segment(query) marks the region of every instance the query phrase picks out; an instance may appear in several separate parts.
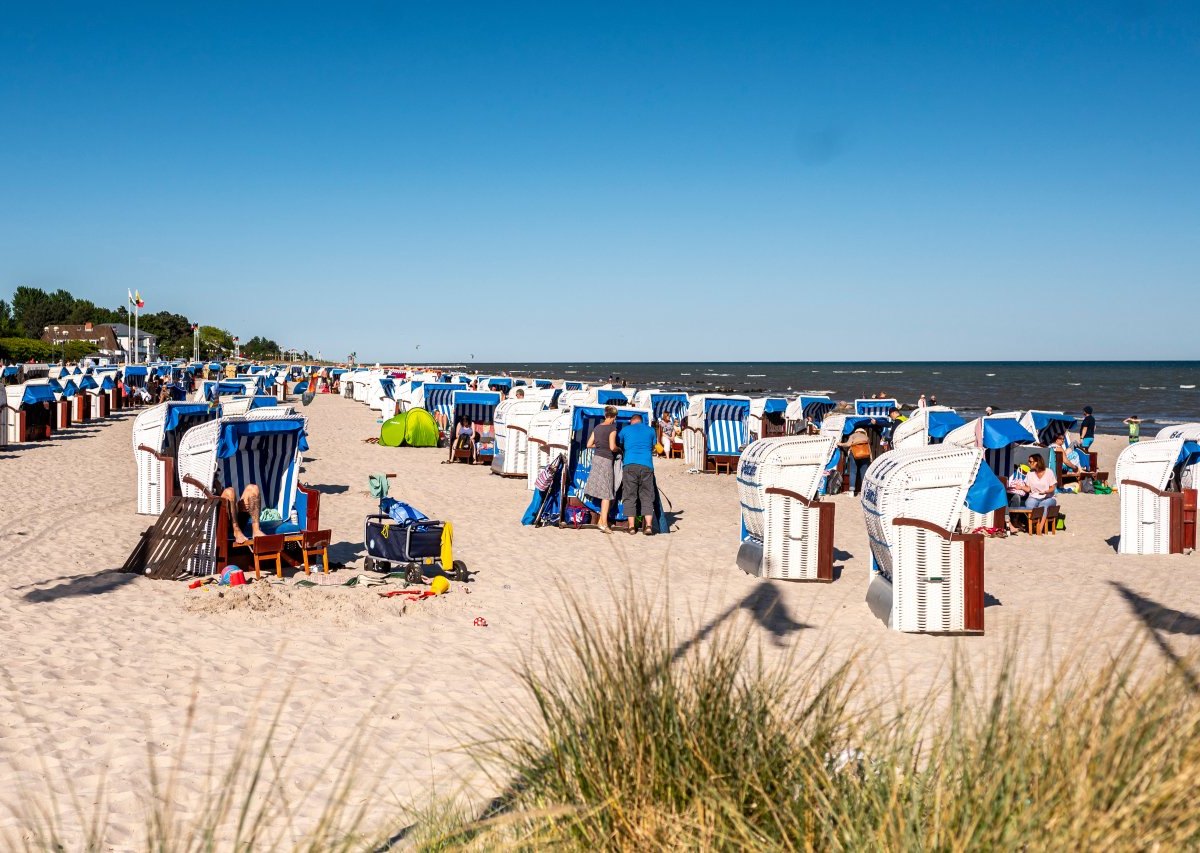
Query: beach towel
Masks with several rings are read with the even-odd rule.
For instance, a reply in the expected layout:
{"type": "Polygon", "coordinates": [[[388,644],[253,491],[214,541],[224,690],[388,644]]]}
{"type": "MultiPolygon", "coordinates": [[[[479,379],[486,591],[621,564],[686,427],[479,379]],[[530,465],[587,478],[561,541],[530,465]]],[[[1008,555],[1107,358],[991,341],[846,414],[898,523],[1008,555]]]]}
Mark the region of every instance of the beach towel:
{"type": "Polygon", "coordinates": [[[371,496],[381,501],[387,497],[389,492],[389,486],[386,474],[378,473],[369,475],[369,486],[371,496]]]}

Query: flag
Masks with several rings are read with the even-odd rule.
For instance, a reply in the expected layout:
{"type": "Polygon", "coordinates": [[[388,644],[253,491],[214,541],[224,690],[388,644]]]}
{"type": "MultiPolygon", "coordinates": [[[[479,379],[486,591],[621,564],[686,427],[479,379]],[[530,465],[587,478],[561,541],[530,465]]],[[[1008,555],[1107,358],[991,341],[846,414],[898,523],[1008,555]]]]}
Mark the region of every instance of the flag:
{"type": "Polygon", "coordinates": [[[132,290],[127,289],[128,299],[128,305],[136,305],[132,290]]]}
{"type": "Polygon", "coordinates": [[[140,309],[140,308],[144,307],[144,302],[141,297],[139,292],[135,291],[134,298],[136,306],[140,309]]]}

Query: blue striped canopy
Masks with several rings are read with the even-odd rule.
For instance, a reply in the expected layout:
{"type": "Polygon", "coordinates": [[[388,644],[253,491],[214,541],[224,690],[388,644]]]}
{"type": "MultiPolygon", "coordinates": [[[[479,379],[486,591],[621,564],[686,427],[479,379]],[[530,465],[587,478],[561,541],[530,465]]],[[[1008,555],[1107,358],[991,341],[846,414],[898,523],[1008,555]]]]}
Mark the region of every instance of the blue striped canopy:
{"type": "Polygon", "coordinates": [[[256,484],[262,492],[262,507],[274,507],[287,520],[292,512],[296,489],[297,461],[299,453],[307,448],[301,419],[222,422],[217,449],[222,485],[232,487],[239,496],[247,485],[256,484]]]}
{"type": "Polygon", "coordinates": [[[764,400],[763,414],[782,414],[786,412],[788,401],[782,397],[769,397],[764,400]]]}
{"type": "Polygon", "coordinates": [[[954,411],[937,411],[928,413],[927,418],[927,431],[931,440],[942,440],[951,431],[965,424],[965,420],[954,411]]]}
{"type": "Polygon", "coordinates": [[[179,403],[168,403],[167,415],[164,421],[164,433],[171,433],[181,429],[186,429],[193,425],[213,419],[217,414],[217,409],[206,403],[186,402],[179,403]]]}
{"type": "Polygon", "coordinates": [[[17,366],[5,366],[3,369],[3,377],[9,377],[17,375],[19,371],[17,366]]]}
{"type": "Polygon", "coordinates": [[[845,418],[842,432],[844,436],[849,435],[856,429],[860,427],[865,429],[874,427],[883,428],[889,424],[890,419],[886,417],[854,416],[849,416],[845,418]]]}
{"type": "Polygon", "coordinates": [[[748,400],[707,399],[705,403],[705,454],[710,455],[739,455],[747,440],[746,418],[748,418],[750,405],[748,400]]]}
{"type": "Polygon", "coordinates": [[[127,365],[124,369],[124,375],[126,378],[133,377],[144,377],[148,375],[147,367],[142,365],[127,365]]]}
{"type": "Polygon", "coordinates": [[[513,388],[513,379],[505,377],[496,377],[488,380],[487,385],[490,390],[508,392],[513,388]]]}
{"type": "Polygon", "coordinates": [[[615,389],[597,389],[597,404],[602,405],[626,406],[630,404],[626,395],[622,391],[615,389]]]}
{"type": "Polygon", "coordinates": [[[469,417],[472,423],[489,424],[494,422],[495,407],[501,402],[499,392],[460,390],[453,393],[453,419],[456,423],[464,416],[469,417]]]}
{"type": "Polygon", "coordinates": [[[1031,443],[1035,441],[1035,436],[1015,419],[1011,418],[1000,418],[986,417],[982,423],[982,446],[986,449],[998,449],[1008,447],[1014,444],[1031,443]]]}
{"type": "Polygon", "coordinates": [[[93,389],[97,389],[99,387],[95,379],[92,375],[86,375],[81,377],[77,387],[82,391],[93,389]]]}
{"type": "Polygon", "coordinates": [[[564,384],[564,390],[573,391],[583,390],[583,383],[580,381],[566,381],[564,384]]]}
{"type": "Polygon", "coordinates": [[[245,395],[247,391],[246,383],[235,381],[221,381],[213,382],[211,381],[204,384],[204,391],[205,399],[211,401],[216,400],[219,396],[236,395],[245,395]]]}
{"type": "Polygon", "coordinates": [[[1051,445],[1059,435],[1063,435],[1076,426],[1076,418],[1062,413],[1031,411],[1030,415],[1036,431],[1039,443],[1046,445],[1051,445]]]}
{"type": "Polygon", "coordinates": [[[388,399],[394,399],[395,389],[394,381],[390,378],[383,378],[379,380],[384,397],[388,399]]]}
{"type": "Polygon", "coordinates": [[[893,408],[898,408],[898,401],[894,399],[857,399],[855,402],[855,414],[860,416],[883,417],[888,417],[893,408]]]}
{"type": "Polygon", "coordinates": [[[250,410],[268,407],[272,407],[278,405],[278,401],[275,397],[258,395],[251,398],[250,410]]]}
{"type": "Polygon", "coordinates": [[[553,384],[551,380],[545,379],[534,379],[534,386],[539,389],[545,389],[552,388],[553,384]]]}
{"type": "Polygon", "coordinates": [[[74,381],[68,378],[62,388],[62,393],[64,397],[69,398],[74,397],[78,391],[78,387],[74,381]]]}
{"type": "Polygon", "coordinates": [[[22,405],[30,405],[42,403],[53,403],[56,401],[54,389],[45,384],[40,384],[36,385],[26,385],[21,400],[22,405]]]}
{"type": "Polygon", "coordinates": [[[58,379],[54,378],[47,379],[47,383],[55,392],[60,394],[63,393],[63,387],[61,383],[58,379]]]}
{"type": "Polygon", "coordinates": [[[824,416],[834,409],[837,405],[827,396],[810,396],[800,395],[799,399],[803,414],[806,418],[811,419],[813,423],[819,426],[823,421],[824,416]]]}
{"type": "Polygon", "coordinates": [[[650,398],[653,415],[656,420],[668,414],[675,418],[681,418],[686,415],[688,404],[688,397],[686,393],[651,393],[650,398]]]}
{"type": "Polygon", "coordinates": [[[449,420],[452,416],[453,400],[455,391],[462,391],[466,390],[466,385],[461,383],[427,383],[423,387],[425,410],[431,414],[440,412],[449,420]]]}

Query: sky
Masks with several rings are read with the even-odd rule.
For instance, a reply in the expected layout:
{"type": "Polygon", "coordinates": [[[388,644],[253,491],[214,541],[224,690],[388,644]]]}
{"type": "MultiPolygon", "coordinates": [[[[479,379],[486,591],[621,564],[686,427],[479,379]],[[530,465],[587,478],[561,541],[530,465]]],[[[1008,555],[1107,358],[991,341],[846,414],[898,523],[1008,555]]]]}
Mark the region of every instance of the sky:
{"type": "Polygon", "coordinates": [[[114,308],[131,288],[142,291],[147,307],[334,357],[400,361],[911,360],[1198,358],[1194,323],[1171,308],[1200,284],[1200,3],[1100,0],[1090,3],[321,3],[5,4],[0,26],[0,298],[22,284],[69,291],[114,308]]]}

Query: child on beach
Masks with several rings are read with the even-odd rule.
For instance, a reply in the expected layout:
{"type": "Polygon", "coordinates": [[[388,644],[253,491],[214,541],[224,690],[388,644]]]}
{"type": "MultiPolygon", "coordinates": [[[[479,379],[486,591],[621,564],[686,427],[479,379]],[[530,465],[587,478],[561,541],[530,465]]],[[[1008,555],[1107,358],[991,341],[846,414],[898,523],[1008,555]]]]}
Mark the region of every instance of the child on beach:
{"type": "Polygon", "coordinates": [[[1129,444],[1138,443],[1140,439],[1140,419],[1137,415],[1133,415],[1122,422],[1128,426],[1128,440],[1129,444]]]}

